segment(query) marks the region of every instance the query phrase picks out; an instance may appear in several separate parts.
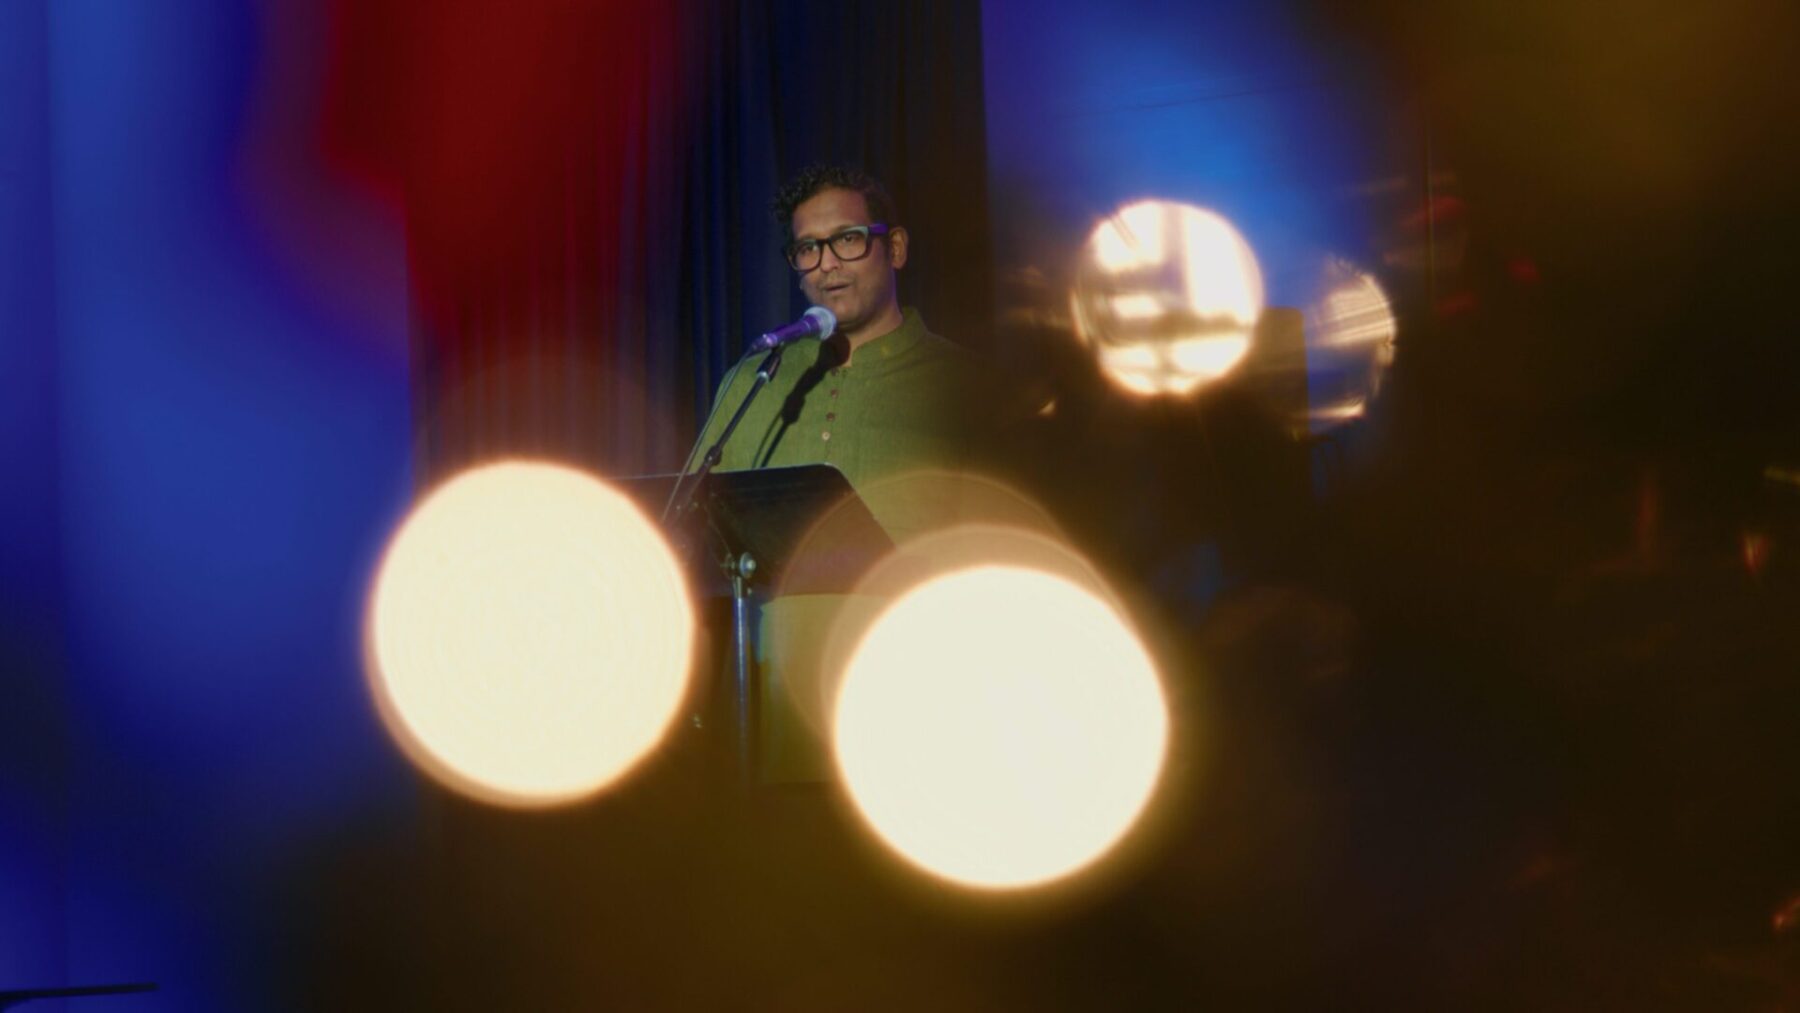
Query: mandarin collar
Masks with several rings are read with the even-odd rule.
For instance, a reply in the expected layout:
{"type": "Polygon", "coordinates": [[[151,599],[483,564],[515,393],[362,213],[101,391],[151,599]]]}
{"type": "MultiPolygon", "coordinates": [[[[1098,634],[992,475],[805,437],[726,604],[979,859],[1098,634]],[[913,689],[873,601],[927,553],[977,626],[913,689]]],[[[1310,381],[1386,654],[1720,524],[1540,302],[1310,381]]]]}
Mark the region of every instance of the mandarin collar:
{"type": "Polygon", "coordinates": [[[915,347],[923,337],[925,330],[920,313],[914,307],[903,307],[903,322],[895,329],[866,343],[855,354],[864,358],[853,358],[849,365],[841,368],[853,373],[867,374],[882,371],[915,347]]]}

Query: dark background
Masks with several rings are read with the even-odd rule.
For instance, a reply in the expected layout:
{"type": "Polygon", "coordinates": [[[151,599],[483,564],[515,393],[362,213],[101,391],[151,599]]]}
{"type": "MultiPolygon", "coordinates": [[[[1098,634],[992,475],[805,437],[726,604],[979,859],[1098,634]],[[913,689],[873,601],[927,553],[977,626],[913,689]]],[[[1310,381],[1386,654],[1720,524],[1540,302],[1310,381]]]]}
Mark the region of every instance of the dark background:
{"type": "Polygon", "coordinates": [[[456,4],[0,0],[0,589],[0,988],[155,979],[161,994],[70,1002],[135,1009],[864,1007],[1045,1008],[1308,1005],[1778,1009],[1799,1004],[1793,900],[1800,891],[1797,598],[1800,438],[1787,293],[1796,211],[1796,98],[1780,53],[1799,28],[1791,5],[1751,0],[1672,12],[1621,4],[1114,4],[1053,13],[1033,4],[456,4]],[[915,237],[903,290],[937,330],[989,355],[1014,389],[1057,396],[1058,413],[1017,423],[1007,466],[1117,582],[1160,645],[1189,738],[1134,860],[1086,890],[1039,900],[973,903],[898,870],[822,794],[771,791],[747,807],[724,801],[705,736],[680,741],[619,793],[566,813],[497,813],[451,797],[408,772],[368,707],[359,661],[363,597],[382,544],[419,488],[494,455],[551,456],[612,474],[673,468],[742,341],[803,309],[765,205],[778,180],[810,160],[860,160],[887,180],[915,237]],[[1384,395],[1361,424],[1317,442],[1289,439],[1248,380],[1178,405],[1138,406],[1098,384],[1051,313],[1081,237],[1114,206],[1142,195],[1196,202],[1228,216],[1258,252],[1274,306],[1307,300],[1305,265],[1329,251],[1374,272],[1399,311],[1399,354],[1384,395]]]}

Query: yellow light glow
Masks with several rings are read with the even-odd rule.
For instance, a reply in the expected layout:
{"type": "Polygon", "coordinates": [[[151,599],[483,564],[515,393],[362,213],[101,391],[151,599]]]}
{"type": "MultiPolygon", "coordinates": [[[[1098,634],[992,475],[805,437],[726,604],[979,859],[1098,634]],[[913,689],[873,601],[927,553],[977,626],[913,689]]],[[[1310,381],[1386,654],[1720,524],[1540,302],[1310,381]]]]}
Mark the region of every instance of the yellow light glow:
{"type": "Polygon", "coordinates": [[[1376,281],[1365,273],[1339,261],[1337,283],[1327,294],[1317,315],[1317,344],[1324,347],[1373,345],[1390,347],[1396,335],[1396,324],[1390,302],[1376,281]]]}
{"type": "Polygon", "coordinates": [[[1071,296],[1072,316],[1078,335],[1095,350],[1102,370],[1117,386],[1136,394],[1184,395],[1226,377],[1247,357],[1264,299],[1261,271],[1248,244],[1229,222],[1213,212],[1177,202],[1145,199],[1128,205],[1095,227],[1084,249],[1071,296]]]}
{"type": "Polygon", "coordinates": [[[1109,370],[1128,371],[1147,371],[1156,369],[1159,364],[1159,350],[1147,344],[1104,347],[1098,350],[1098,358],[1103,367],[1109,370]]]}
{"type": "Polygon", "coordinates": [[[1115,274],[1145,267],[1153,267],[1165,261],[1165,218],[1156,202],[1144,201],[1126,206],[1096,228],[1090,241],[1094,259],[1104,270],[1115,274]]]}
{"type": "Polygon", "coordinates": [[[1158,300],[1152,295],[1140,293],[1129,293],[1116,296],[1111,300],[1112,311],[1120,320],[1137,320],[1154,319],[1162,314],[1162,307],[1158,300]]]}
{"type": "Polygon", "coordinates": [[[1332,422],[1349,421],[1363,417],[1366,411],[1365,401],[1360,398],[1341,403],[1320,406],[1312,410],[1312,417],[1321,422],[1332,422]]]}
{"type": "Polygon", "coordinates": [[[1249,245],[1231,224],[1217,214],[1194,208],[1181,211],[1182,236],[1180,247],[1185,273],[1187,304],[1199,316],[1205,318],[1223,318],[1232,326],[1247,330],[1254,326],[1264,302],[1263,285],[1259,265],[1249,245]]]}
{"type": "Polygon", "coordinates": [[[1108,373],[1109,378],[1117,385],[1128,392],[1146,397],[1175,392],[1170,390],[1171,381],[1158,372],[1127,370],[1113,370],[1108,373]]]}
{"type": "Polygon", "coordinates": [[[1160,779],[1169,733],[1168,707],[1154,665],[1133,631],[1111,605],[1071,577],[1025,566],[989,565],[960,569],[922,582],[878,616],[852,655],[836,700],[832,735],[843,782],[860,814],[884,842],[910,862],[945,880],[982,889],[1019,889],[1064,879],[1111,851],[1137,822],[1160,779]]]}
{"type": "MultiPolygon", "coordinates": [[[[861,486],[861,498],[897,544],[855,579],[853,593],[837,601],[817,665],[791,664],[772,681],[781,687],[792,710],[822,741],[828,734],[833,699],[850,656],[881,608],[924,579],[959,568],[999,561],[1025,564],[1068,575],[1104,594],[1101,581],[1090,565],[1067,547],[1066,540],[1045,508],[1007,485],[979,474],[926,468],[882,477],[861,486]]],[[[772,598],[819,593],[823,588],[807,581],[808,573],[837,573],[842,564],[837,546],[849,513],[842,504],[821,516],[797,542],[786,570],[778,579],[772,598]]],[[[839,590],[840,575],[828,586],[839,590]]]]}
{"type": "Polygon", "coordinates": [[[1395,357],[1397,326],[1390,300],[1373,277],[1353,264],[1336,256],[1325,260],[1321,287],[1325,293],[1307,312],[1306,362],[1308,403],[1304,418],[1296,420],[1316,435],[1365,415],[1369,403],[1378,395],[1395,357]]]}
{"type": "Polygon", "coordinates": [[[1248,352],[1250,341],[1247,336],[1230,336],[1180,340],[1170,343],[1168,350],[1170,360],[1184,377],[1198,383],[1218,378],[1229,372],[1248,352]]]}
{"type": "Polygon", "coordinates": [[[693,613],[677,562],[656,528],[626,497],[585,473],[548,463],[506,462],[467,471],[436,490],[412,511],[387,550],[372,592],[368,631],[372,686],[383,720],[413,761],[442,783],[486,802],[542,807],[572,801],[601,790],[628,772],[659,744],[686,694],[694,635],[693,613]]]}

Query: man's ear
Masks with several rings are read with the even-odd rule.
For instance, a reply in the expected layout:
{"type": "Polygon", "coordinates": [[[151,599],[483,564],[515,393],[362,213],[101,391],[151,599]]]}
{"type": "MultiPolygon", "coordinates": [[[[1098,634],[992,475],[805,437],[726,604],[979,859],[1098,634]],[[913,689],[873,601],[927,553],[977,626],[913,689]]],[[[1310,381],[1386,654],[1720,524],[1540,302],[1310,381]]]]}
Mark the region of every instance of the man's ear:
{"type": "Polygon", "coordinates": [[[897,227],[889,231],[887,237],[890,253],[890,264],[895,269],[901,269],[906,263],[909,241],[909,236],[905,227],[897,227]]]}

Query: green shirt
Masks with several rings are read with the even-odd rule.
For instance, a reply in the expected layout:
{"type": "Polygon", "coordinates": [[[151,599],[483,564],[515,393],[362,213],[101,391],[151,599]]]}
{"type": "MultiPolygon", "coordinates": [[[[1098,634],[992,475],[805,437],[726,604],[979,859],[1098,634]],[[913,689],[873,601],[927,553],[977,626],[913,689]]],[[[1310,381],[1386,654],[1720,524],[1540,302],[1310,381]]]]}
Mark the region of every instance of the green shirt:
{"type": "MultiPolygon", "coordinates": [[[[836,467],[867,502],[878,523],[898,542],[931,526],[938,511],[909,490],[883,489],[881,480],[917,471],[960,468],[970,456],[974,431],[972,407],[978,395],[976,356],[928,330],[916,310],[907,307],[900,327],[857,348],[849,364],[832,368],[819,360],[826,344],[807,340],[789,347],[774,379],[759,395],[723,450],[719,471],[825,463],[836,467]]],[[[753,385],[760,354],[741,362],[721,385],[712,419],[700,445],[709,447],[753,385]]]]}
{"type": "MultiPolygon", "coordinates": [[[[916,310],[905,308],[900,327],[857,348],[848,366],[821,362],[824,343],[807,341],[790,346],[774,379],[757,397],[722,452],[720,471],[825,463],[840,469],[896,544],[952,519],[954,507],[944,483],[903,481],[906,474],[959,469],[969,460],[976,441],[974,420],[981,375],[975,355],[928,331],[916,310]]],[[[874,599],[837,595],[787,595],[762,605],[757,652],[763,675],[760,732],[762,777],[772,781],[817,780],[828,777],[829,759],[822,740],[830,695],[821,653],[832,624],[858,614],[865,622],[882,603],[874,599]]],[[[756,354],[738,365],[722,384],[701,446],[710,446],[752,386],[762,357],[756,354]]]]}

